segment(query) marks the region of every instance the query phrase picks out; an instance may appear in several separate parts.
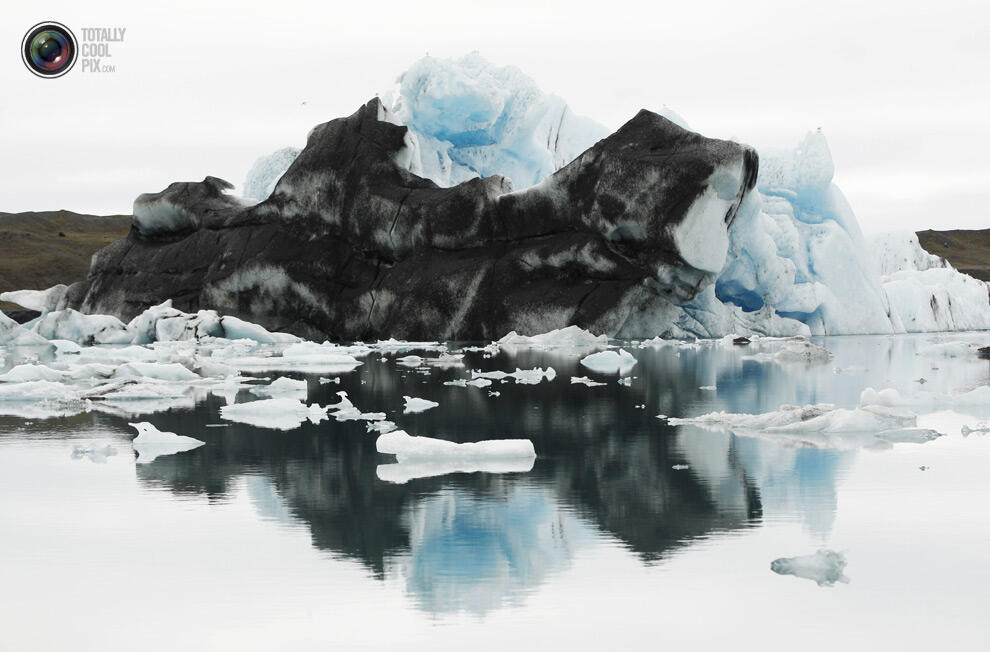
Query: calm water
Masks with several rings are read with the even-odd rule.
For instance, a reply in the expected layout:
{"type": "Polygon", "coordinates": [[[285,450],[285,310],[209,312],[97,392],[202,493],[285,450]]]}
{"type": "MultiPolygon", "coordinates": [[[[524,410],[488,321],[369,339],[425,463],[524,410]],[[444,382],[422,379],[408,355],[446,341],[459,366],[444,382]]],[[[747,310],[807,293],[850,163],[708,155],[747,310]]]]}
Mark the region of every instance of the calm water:
{"type": "Polygon", "coordinates": [[[888,444],[868,438],[797,441],[665,425],[656,415],[691,416],[715,410],[766,413],[784,404],[828,402],[853,408],[865,386],[954,393],[990,383],[988,362],[915,355],[917,346],[953,338],[987,343],[990,335],[850,337],[816,340],[836,353],[834,362],[810,367],[743,360],[739,349],[629,349],[639,359],[631,385],[571,386],[569,375],[586,375],[573,355],[528,351],[488,358],[469,352],[467,368],[508,370],[553,365],[559,377],[539,385],[496,384],[487,389],[447,387],[441,381],[465,376],[465,370],[408,371],[374,355],[336,384],[321,385],[309,375],[310,402],[331,403],[341,388],[365,411],[382,411],[409,433],[462,441],[506,437],[531,437],[539,456],[529,473],[457,474],[393,484],[378,479],[377,467],[393,460],[375,452],[375,437],[362,422],[325,422],[285,432],[232,424],[214,428],[223,399],[210,396],[194,408],[141,417],[157,427],[207,441],[201,448],[136,466],[126,418],[95,414],[42,421],[0,416],[0,650],[286,650],[376,648],[397,649],[639,649],[667,647],[753,649],[984,649],[990,639],[990,434],[962,436],[960,428],[990,419],[990,406],[922,413],[919,424],[947,434],[927,444],[888,444]],[[828,586],[769,570],[775,558],[811,554],[823,547],[845,553],[849,582],[828,586]],[[119,453],[103,461],[72,457],[73,445],[100,437],[113,440],[119,453]],[[402,415],[403,394],[440,401],[439,407],[420,414],[402,415]]]}

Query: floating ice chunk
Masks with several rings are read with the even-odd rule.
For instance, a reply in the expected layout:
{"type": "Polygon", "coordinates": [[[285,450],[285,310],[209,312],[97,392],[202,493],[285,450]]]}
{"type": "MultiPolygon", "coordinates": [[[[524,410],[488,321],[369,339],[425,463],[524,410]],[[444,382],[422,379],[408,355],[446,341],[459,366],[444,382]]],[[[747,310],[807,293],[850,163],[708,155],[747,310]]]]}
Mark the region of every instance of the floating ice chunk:
{"type": "Polygon", "coordinates": [[[571,377],[571,384],[582,384],[586,385],[590,387],[599,386],[603,386],[607,383],[599,382],[595,381],[585,376],[581,377],[571,377]]]}
{"type": "Polygon", "coordinates": [[[362,413],[349,399],[346,391],[336,392],[341,401],[336,404],[330,405],[326,408],[337,421],[350,421],[354,420],[377,421],[382,421],[386,419],[386,414],[381,412],[375,413],[362,413]]]}
{"type": "Polygon", "coordinates": [[[672,470],[687,470],[691,467],[690,466],[686,464],[676,464],[671,466],[672,470]]]}
{"type": "Polygon", "coordinates": [[[115,317],[107,315],[88,315],[70,309],[46,313],[33,322],[30,329],[47,340],[58,339],[72,341],[82,345],[103,344],[130,344],[134,336],[121,321],[115,317]]]}
{"type": "Polygon", "coordinates": [[[390,421],[385,420],[383,421],[370,421],[365,424],[368,432],[376,431],[374,432],[384,433],[391,432],[397,428],[396,424],[390,421]]]}
{"type": "Polygon", "coordinates": [[[36,347],[41,346],[48,347],[52,346],[50,342],[43,337],[32,331],[25,328],[0,311],[0,346],[17,347],[36,347]]]}
{"type": "Polygon", "coordinates": [[[631,386],[632,378],[633,377],[625,377],[617,380],[617,384],[623,385],[624,386],[631,386]]]}
{"type": "Polygon", "coordinates": [[[843,554],[832,550],[820,550],[813,554],[789,558],[781,558],[774,560],[771,564],[771,571],[781,575],[790,575],[814,581],[820,586],[833,586],[836,582],[849,583],[848,578],[843,574],[847,563],[843,554]]]}
{"type": "Polygon", "coordinates": [[[916,427],[917,419],[915,414],[880,405],[868,405],[855,409],[841,409],[831,404],[805,405],[783,405],[776,411],[760,414],[714,412],[691,418],[667,418],[669,425],[694,425],[718,429],[789,433],[833,433],[880,432],[888,430],[916,427]]]}
{"type": "Polygon", "coordinates": [[[953,341],[951,342],[942,342],[919,347],[916,351],[917,355],[929,357],[960,358],[976,360],[980,345],[975,343],[960,341],[953,341]]]}
{"type": "Polygon", "coordinates": [[[291,430],[298,427],[306,420],[317,423],[327,418],[327,409],[314,404],[308,406],[300,400],[289,398],[272,398],[224,406],[220,408],[220,417],[225,420],[238,422],[260,427],[281,430],[291,430]]]}
{"type": "Polygon", "coordinates": [[[439,342],[433,341],[422,341],[420,342],[389,339],[387,340],[381,340],[372,345],[371,348],[382,352],[392,352],[394,353],[415,350],[421,350],[425,351],[434,350],[444,350],[445,346],[439,342]]]}
{"type": "Polygon", "coordinates": [[[60,382],[64,377],[66,373],[38,364],[24,364],[13,367],[8,371],[0,375],[0,383],[39,381],[43,381],[60,382]]]}
{"type": "Polygon", "coordinates": [[[310,373],[347,373],[364,364],[350,355],[341,353],[324,353],[324,354],[305,356],[241,356],[221,357],[225,363],[240,371],[254,372],[271,371],[310,373]]]}
{"type": "Polygon", "coordinates": [[[709,386],[703,386],[699,387],[700,390],[707,391],[714,391],[718,390],[716,385],[711,385],[709,386]]]}
{"type": "Polygon", "coordinates": [[[464,367],[463,354],[457,354],[441,353],[438,357],[425,359],[425,363],[430,366],[441,368],[445,368],[464,367]]]}
{"type": "Polygon", "coordinates": [[[877,390],[870,388],[863,390],[860,397],[860,406],[915,407],[965,407],[990,409],[990,386],[983,385],[962,393],[952,395],[935,393],[926,391],[920,391],[912,395],[904,395],[892,388],[877,390]]]}
{"type": "Polygon", "coordinates": [[[132,446],[138,454],[137,463],[148,463],[160,456],[169,455],[194,449],[206,443],[194,438],[173,433],[160,431],[148,421],[128,424],[138,431],[138,435],[132,442],[132,446]]]}
{"type": "Polygon", "coordinates": [[[109,401],[160,400],[176,399],[186,397],[189,391],[189,386],[185,384],[173,383],[148,382],[133,378],[129,378],[99,385],[94,388],[83,391],[80,396],[86,399],[109,401]]]}
{"type": "Polygon", "coordinates": [[[319,378],[319,382],[322,386],[322,384],[330,384],[332,383],[340,385],[340,376],[332,378],[327,378],[323,377],[319,378]]]}
{"type": "Polygon", "coordinates": [[[424,363],[424,359],[422,357],[414,355],[410,355],[397,359],[396,362],[399,365],[412,368],[418,367],[424,363]]]}
{"type": "Polygon", "coordinates": [[[596,336],[588,331],[573,325],[563,328],[554,330],[540,335],[528,336],[519,335],[514,330],[497,341],[497,345],[508,347],[551,349],[560,348],[586,348],[609,345],[607,335],[596,336]]]}
{"type": "Polygon", "coordinates": [[[383,481],[399,484],[404,484],[413,479],[440,476],[457,473],[525,473],[531,471],[535,460],[535,456],[500,459],[456,459],[434,460],[419,460],[379,465],[376,471],[378,478],[383,481]]]}
{"type": "Polygon", "coordinates": [[[535,450],[531,441],[526,439],[489,440],[470,443],[457,443],[434,438],[411,436],[401,429],[381,435],[376,442],[376,447],[379,453],[395,454],[399,462],[414,460],[454,458],[536,458],[535,450]]]}
{"type": "Polygon", "coordinates": [[[405,405],[404,406],[404,413],[417,413],[425,411],[435,407],[439,406],[439,403],[426,399],[404,396],[405,405]]]}
{"type": "Polygon", "coordinates": [[[44,290],[25,290],[11,291],[0,293],[0,301],[7,301],[18,305],[30,310],[45,312],[55,310],[68,288],[63,283],[44,290]]]}
{"type": "Polygon", "coordinates": [[[971,434],[985,434],[990,433],[990,423],[984,422],[980,422],[973,426],[963,425],[960,430],[963,437],[967,437],[971,434]]]}
{"type": "Polygon", "coordinates": [[[248,322],[232,316],[223,316],[221,321],[225,335],[228,339],[249,339],[261,343],[293,343],[300,342],[301,338],[287,333],[271,332],[259,325],[248,322]]]}
{"type": "Polygon", "coordinates": [[[147,378],[165,381],[178,382],[202,381],[202,377],[179,363],[139,362],[129,362],[118,367],[114,372],[112,377],[116,379],[134,379],[147,378]]]}
{"type": "Polygon", "coordinates": [[[84,457],[95,463],[106,463],[108,457],[112,456],[117,454],[117,450],[113,443],[104,439],[76,445],[73,447],[72,456],[75,460],[84,457]]]}
{"type": "Polygon", "coordinates": [[[775,360],[782,362],[828,362],[833,358],[833,354],[825,348],[804,340],[788,341],[773,356],[775,360]]]}
{"type": "Polygon", "coordinates": [[[490,386],[493,382],[487,378],[476,378],[470,381],[463,379],[457,379],[450,381],[445,381],[443,384],[447,386],[453,386],[464,387],[471,386],[481,388],[490,386]]]}
{"type": "MultiPolygon", "coordinates": [[[[544,378],[551,382],[556,376],[556,371],[551,367],[544,369],[538,367],[528,370],[523,370],[518,368],[512,373],[499,370],[481,372],[483,371],[471,370],[472,378],[476,380],[482,379],[493,380],[504,380],[511,378],[520,384],[539,384],[544,378]]],[[[469,382],[477,387],[483,387],[488,385],[469,382]]]]}
{"type": "Polygon", "coordinates": [[[603,351],[587,356],[580,361],[581,365],[597,373],[608,374],[624,374],[630,371],[637,362],[634,356],[623,349],[617,351],[613,350],[603,351]]]}
{"type": "Polygon", "coordinates": [[[280,377],[268,385],[252,387],[249,391],[255,395],[274,397],[289,397],[301,400],[306,400],[308,388],[305,380],[298,380],[285,377],[280,377]]]}
{"type": "Polygon", "coordinates": [[[0,384],[0,402],[57,401],[62,401],[76,399],[79,395],[76,389],[60,382],[54,382],[42,380],[18,382],[0,384]]]}

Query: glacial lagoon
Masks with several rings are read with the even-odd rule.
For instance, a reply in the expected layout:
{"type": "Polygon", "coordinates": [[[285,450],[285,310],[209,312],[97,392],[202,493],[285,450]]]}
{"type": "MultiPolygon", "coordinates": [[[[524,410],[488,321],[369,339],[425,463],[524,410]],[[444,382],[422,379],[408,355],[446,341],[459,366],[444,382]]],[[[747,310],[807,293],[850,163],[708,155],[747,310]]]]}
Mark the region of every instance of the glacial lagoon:
{"type": "MultiPolygon", "coordinates": [[[[373,352],[348,374],[256,373],[307,381],[309,403],[333,404],[342,390],[363,410],[380,412],[408,433],[461,442],[505,438],[531,438],[536,462],[494,472],[454,473],[404,466],[377,451],[366,421],[327,420],[280,431],[220,419],[221,406],[260,398],[244,386],[236,395],[199,392],[186,403],[143,415],[95,410],[62,417],[9,411],[0,420],[0,649],[412,649],[642,649],[646,647],[738,647],[741,635],[767,649],[957,649],[985,636],[990,597],[990,431],[990,405],[951,399],[990,384],[990,364],[951,342],[988,345],[987,333],[811,338],[835,355],[829,362],[778,361],[724,341],[648,346],[619,342],[638,362],[624,378],[590,372],[578,363],[587,350],[516,348],[465,351],[463,366],[403,367],[395,359],[406,355],[437,356],[436,351],[373,352]],[[761,414],[789,405],[830,404],[853,411],[866,388],[895,389],[917,420],[906,437],[878,431],[777,433],[667,423],[716,411],[761,414]],[[206,445],[137,465],[132,445],[134,421],[202,440],[206,445]],[[488,387],[443,385],[477,370],[512,370],[553,367],[556,377],[534,384],[495,381],[488,387]],[[404,413],[404,395],[435,401],[435,408],[404,413]],[[570,377],[589,377],[603,385],[571,384],[570,377]],[[98,439],[111,447],[86,451],[98,439]]],[[[0,373],[21,360],[10,350],[0,373]]]]}

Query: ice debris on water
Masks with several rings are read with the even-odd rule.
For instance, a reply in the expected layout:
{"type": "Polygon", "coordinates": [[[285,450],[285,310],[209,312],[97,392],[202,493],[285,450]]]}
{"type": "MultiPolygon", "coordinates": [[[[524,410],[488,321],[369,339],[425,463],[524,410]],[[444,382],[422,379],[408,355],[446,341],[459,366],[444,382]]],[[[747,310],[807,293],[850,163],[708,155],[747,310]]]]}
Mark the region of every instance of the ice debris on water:
{"type": "Polygon", "coordinates": [[[327,408],[314,404],[308,406],[302,401],[292,398],[271,398],[224,406],[220,408],[220,415],[222,419],[246,424],[258,427],[282,430],[291,430],[298,427],[308,420],[315,424],[327,418],[327,408]]]}
{"type": "Polygon", "coordinates": [[[404,396],[404,413],[419,413],[433,408],[439,406],[438,402],[425,399],[407,396],[404,396]]]}
{"type": "Polygon", "coordinates": [[[191,437],[158,430],[154,425],[148,422],[129,423],[139,433],[132,441],[132,446],[138,454],[137,463],[150,463],[160,456],[169,455],[187,451],[203,446],[205,442],[191,437]]]}
{"type": "Polygon", "coordinates": [[[538,384],[545,379],[549,382],[555,379],[556,373],[553,367],[548,367],[544,369],[538,367],[527,370],[518,369],[511,373],[499,370],[491,371],[481,371],[471,370],[472,379],[476,380],[481,379],[506,381],[511,378],[518,384],[538,384]]]}
{"type": "Polygon", "coordinates": [[[386,418],[386,414],[382,412],[366,413],[361,412],[350,400],[346,391],[336,392],[340,400],[337,404],[330,405],[325,408],[336,421],[354,421],[358,420],[371,421],[384,421],[386,418]]]}
{"type": "Polygon", "coordinates": [[[288,398],[296,398],[302,400],[307,399],[307,384],[305,380],[298,380],[285,377],[280,377],[268,385],[264,385],[252,387],[249,391],[254,394],[261,396],[288,398]]]}
{"type": "Polygon", "coordinates": [[[814,581],[820,586],[832,586],[837,582],[848,583],[849,579],[843,574],[847,563],[844,554],[830,550],[820,550],[813,554],[788,558],[779,558],[771,562],[771,571],[781,575],[789,575],[814,581]]]}
{"type": "Polygon", "coordinates": [[[547,350],[561,349],[562,348],[571,350],[587,348],[608,346],[608,337],[604,335],[596,336],[588,331],[574,325],[533,336],[518,335],[514,330],[497,341],[499,347],[531,348],[547,350]]]}
{"type": "Polygon", "coordinates": [[[604,351],[592,354],[581,359],[580,364],[594,372],[604,374],[624,374],[631,370],[637,362],[634,356],[623,349],[617,351],[613,350],[604,351]]]}
{"type": "Polygon", "coordinates": [[[429,437],[413,436],[402,430],[396,430],[379,436],[375,444],[379,453],[395,454],[399,462],[408,461],[437,459],[510,458],[535,458],[536,454],[531,439],[521,439],[488,440],[468,443],[458,443],[429,437]]]}
{"type": "Polygon", "coordinates": [[[590,387],[598,386],[602,386],[606,385],[606,383],[595,381],[585,376],[580,377],[571,377],[571,384],[582,384],[586,385],[590,387]]]}

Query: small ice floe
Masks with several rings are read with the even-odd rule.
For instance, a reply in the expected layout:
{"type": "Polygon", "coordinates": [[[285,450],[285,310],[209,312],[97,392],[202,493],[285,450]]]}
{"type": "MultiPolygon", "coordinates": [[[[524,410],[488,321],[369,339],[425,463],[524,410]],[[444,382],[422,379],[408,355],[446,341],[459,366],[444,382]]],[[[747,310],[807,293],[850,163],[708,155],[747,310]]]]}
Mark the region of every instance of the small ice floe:
{"type": "Polygon", "coordinates": [[[66,377],[66,372],[59,371],[40,364],[21,364],[15,366],[6,372],[0,375],[0,383],[14,383],[36,381],[60,382],[66,377]]]}
{"type": "Polygon", "coordinates": [[[608,374],[624,374],[631,370],[637,362],[635,357],[623,349],[617,351],[611,350],[598,352],[585,357],[580,362],[581,365],[597,373],[608,374]]]}
{"type": "Polygon", "coordinates": [[[985,434],[990,433],[990,423],[980,422],[973,426],[963,425],[961,428],[961,433],[963,437],[967,437],[971,434],[985,434]]]}
{"type": "Polygon", "coordinates": [[[552,366],[545,369],[537,367],[527,370],[517,369],[511,373],[499,370],[491,371],[483,371],[472,370],[471,375],[474,380],[482,379],[493,380],[500,380],[505,383],[510,378],[519,384],[538,384],[544,380],[551,381],[556,377],[556,372],[552,366]]]}
{"type": "Polygon", "coordinates": [[[194,438],[173,433],[160,431],[148,421],[128,424],[138,431],[138,435],[132,442],[132,446],[138,454],[137,463],[148,463],[161,456],[174,454],[198,448],[206,443],[194,438]]]}
{"type": "Polygon", "coordinates": [[[826,348],[818,346],[800,337],[786,340],[779,348],[772,352],[763,352],[742,357],[743,360],[751,360],[761,362],[796,363],[805,363],[812,364],[830,362],[834,355],[826,348]]]}
{"type": "Polygon", "coordinates": [[[975,358],[980,345],[974,343],[961,341],[952,341],[929,344],[929,345],[918,347],[916,354],[920,356],[942,358],[957,358],[972,359],[975,358]]]}
{"type": "Polygon", "coordinates": [[[78,444],[73,447],[72,454],[73,459],[79,459],[84,457],[95,463],[106,463],[108,457],[112,456],[117,454],[117,449],[110,440],[97,440],[82,444],[78,444]]]}
{"type": "Polygon", "coordinates": [[[383,421],[368,421],[366,424],[366,428],[368,432],[374,431],[380,433],[386,433],[397,429],[397,426],[391,421],[385,420],[383,421]]]}
{"type": "Polygon", "coordinates": [[[569,348],[573,349],[588,348],[608,345],[608,338],[605,334],[597,336],[575,325],[553,330],[549,332],[532,336],[520,335],[513,331],[498,340],[497,344],[503,347],[550,349],[569,348]]]}
{"type": "Polygon", "coordinates": [[[446,348],[442,343],[434,341],[423,341],[419,342],[398,340],[391,338],[387,340],[380,340],[374,344],[370,345],[372,349],[380,351],[384,353],[389,352],[395,353],[414,350],[421,350],[425,351],[436,350],[442,351],[446,348]]]}
{"type": "Polygon", "coordinates": [[[433,408],[439,406],[438,402],[420,398],[404,396],[404,413],[419,413],[433,408]]]}
{"type": "Polygon", "coordinates": [[[892,388],[877,390],[873,388],[867,388],[860,394],[860,406],[867,406],[871,405],[893,407],[924,408],[966,407],[971,408],[990,408],[990,386],[983,385],[966,392],[955,394],[944,394],[925,391],[920,391],[909,395],[905,395],[892,388]]]}
{"type": "Polygon", "coordinates": [[[488,394],[489,397],[498,397],[501,395],[500,392],[496,391],[489,391],[488,394]]]}
{"type": "Polygon", "coordinates": [[[253,426],[281,430],[291,430],[298,427],[306,420],[317,423],[327,418],[327,408],[314,404],[308,406],[303,402],[297,399],[287,398],[272,398],[224,406],[220,408],[220,417],[225,420],[248,424],[253,426]]]}
{"type": "Polygon", "coordinates": [[[415,355],[410,355],[395,359],[397,364],[405,367],[414,368],[421,366],[425,362],[423,357],[415,355]]]}
{"type": "Polygon", "coordinates": [[[847,564],[845,557],[842,553],[830,550],[820,550],[813,554],[789,558],[780,558],[773,561],[770,566],[772,571],[781,575],[789,575],[814,581],[820,586],[833,586],[836,582],[849,583],[848,578],[844,574],[844,570],[847,564]]]}
{"type": "MultiPolygon", "coordinates": [[[[480,377],[470,380],[461,378],[443,382],[444,386],[461,387],[469,387],[484,388],[492,385],[493,381],[484,377],[480,377]]],[[[507,380],[503,380],[500,382],[508,382],[507,380]]]]}
{"type": "Polygon", "coordinates": [[[432,367],[445,368],[464,367],[463,354],[452,354],[444,352],[434,358],[425,358],[424,363],[432,367]]]}
{"type": "Polygon", "coordinates": [[[571,377],[571,384],[582,384],[586,385],[590,387],[598,386],[602,386],[606,385],[606,383],[595,381],[585,376],[580,377],[571,377]]]}
{"type": "Polygon", "coordinates": [[[340,399],[339,403],[327,406],[325,409],[330,411],[330,415],[339,422],[356,420],[373,421],[382,421],[386,419],[386,415],[382,412],[368,413],[362,413],[349,399],[346,391],[341,391],[336,393],[340,399]]]}
{"type": "Polygon", "coordinates": [[[528,457],[497,459],[458,459],[418,460],[379,465],[376,470],[377,477],[382,481],[400,484],[404,484],[413,479],[440,476],[457,473],[492,473],[497,474],[531,472],[536,456],[528,457]]]}
{"type": "Polygon", "coordinates": [[[269,397],[294,398],[304,401],[307,397],[307,382],[304,380],[298,380],[285,377],[280,377],[268,385],[251,387],[250,392],[256,395],[269,397]]]}
{"type": "Polygon", "coordinates": [[[322,353],[304,356],[271,356],[255,355],[224,357],[224,362],[239,371],[252,372],[292,372],[322,374],[350,372],[363,364],[351,355],[346,353],[322,353]]]}
{"type": "Polygon", "coordinates": [[[617,380],[617,384],[627,386],[631,386],[633,378],[631,377],[625,377],[617,380]]]}
{"type": "Polygon", "coordinates": [[[634,405],[634,408],[639,409],[646,409],[646,405],[644,404],[637,404],[639,405],[634,405]]]}
{"type": "Polygon", "coordinates": [[[339,376],[337,377],[329,378],[323,377],[319,378],[319,382],[322,386],[322,384],[340,384],[341,380],[339,376]]]}
{"type": "Polygon", "coordinates": [[[520,458],[531,459],[537,457],[531,439],[488,440],[468,443],[459,443],[428,437],[411,436],[401,429],[381,435],[376,442],[378,452],[396,455],[399,462],[410,461],[456,459],[505,459],[520,458]]]}
{"type": "Polygon", "coordinates": [[[717,386],[715,385],[711,385],[707,386],[703,386],[699,387],[700,390],[707,391],[717,391],[717,386]]]}
{"type": "Polygon", "coordinates": [[[670,419],[669,418],[668,415],[661,414],[657,414],[659,415],[656,415],[656,418],[666,421],[670,419]]]}
{"type": "Polygon", "coordinates": [[[690,468],[689,465],[685,464],[676,464],[671,467],[674,470],[687,470],[690,468]]]}

